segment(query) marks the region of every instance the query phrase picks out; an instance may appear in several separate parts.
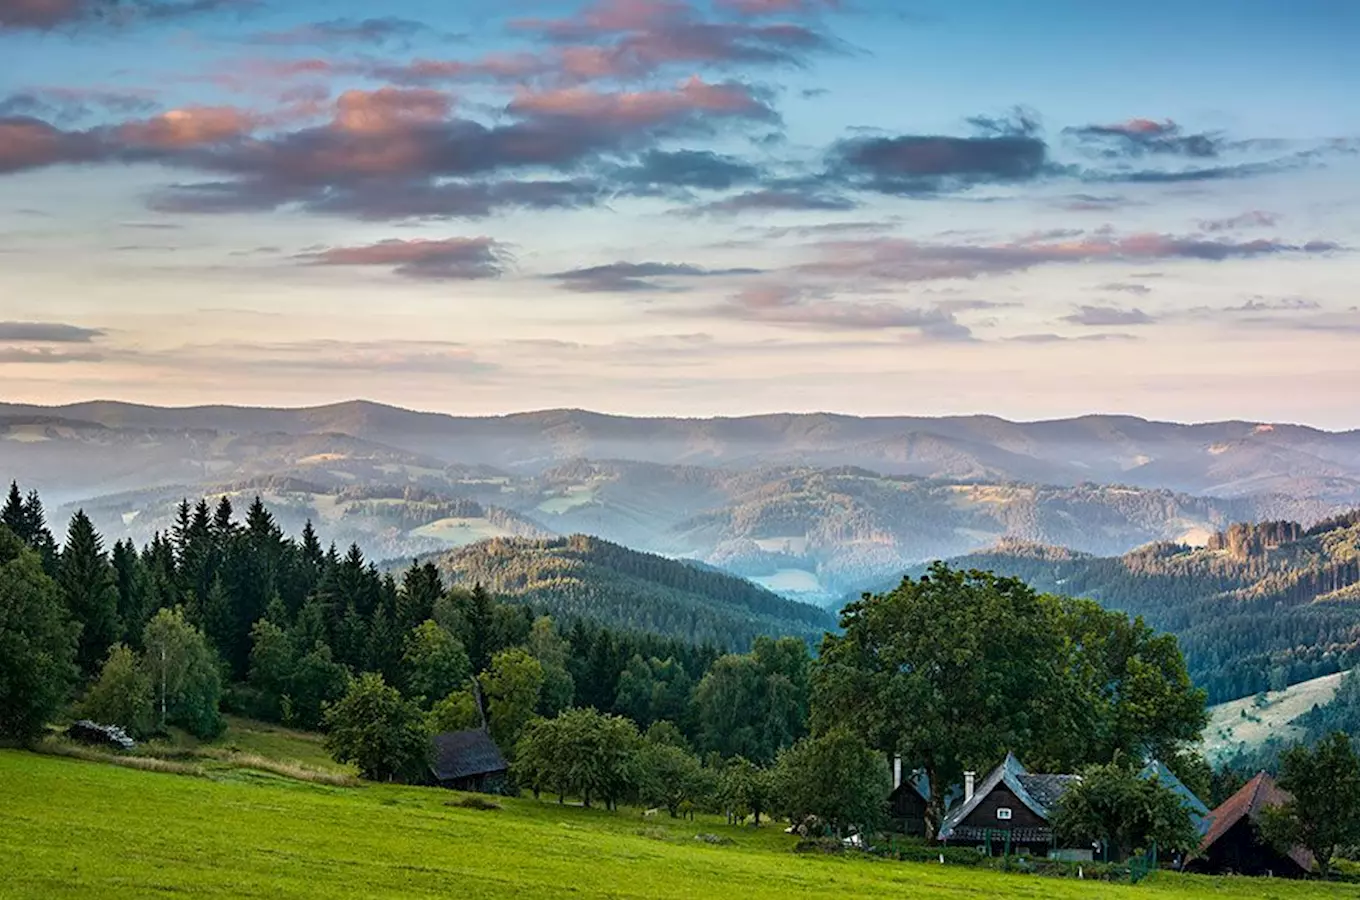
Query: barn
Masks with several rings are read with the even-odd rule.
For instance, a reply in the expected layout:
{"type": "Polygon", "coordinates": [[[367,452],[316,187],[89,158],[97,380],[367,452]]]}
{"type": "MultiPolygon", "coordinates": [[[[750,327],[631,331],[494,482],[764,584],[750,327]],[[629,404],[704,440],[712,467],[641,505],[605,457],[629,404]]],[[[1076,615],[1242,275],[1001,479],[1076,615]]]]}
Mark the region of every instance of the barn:
{"type": "Polygon", "coordinates": [[[455,790],[486,793],[498,793],[503,789],[508,771],[508,765],[497,745],[483,728],[442,733],[434,737],[434,750],[430,769],[433,779],[439,786],[455,790]]]}
{"type": "Polygon", "coordinates": [[[1314,868],[1314,858],[1305,848],[1296,847],[1283,854],[1261,838],[1258,825],[1263,809],[1287,803],[1292,796],[1279,788],[1270,775],[1262,771],[1209,815],[1210,823],[1198,850],[1185,866],[1187,871],[1214,874],[1265,875],[1296,878],[1306,877],[1314,868]]]}

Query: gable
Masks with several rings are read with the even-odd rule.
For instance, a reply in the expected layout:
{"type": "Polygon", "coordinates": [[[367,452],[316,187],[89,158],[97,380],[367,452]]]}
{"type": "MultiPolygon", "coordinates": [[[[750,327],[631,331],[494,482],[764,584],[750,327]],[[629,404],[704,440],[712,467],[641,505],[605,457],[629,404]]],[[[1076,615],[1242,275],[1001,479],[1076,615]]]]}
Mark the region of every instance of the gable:
{"type": "Polygon", "coordinates": [[[1007,785],[1002,782],[984,795],[975,795],[976,805],[954,825],[958,828],[980,828],[995,829],[1045,827],[1048,823],[1046,818],[1032,807],[1007,785]]]}

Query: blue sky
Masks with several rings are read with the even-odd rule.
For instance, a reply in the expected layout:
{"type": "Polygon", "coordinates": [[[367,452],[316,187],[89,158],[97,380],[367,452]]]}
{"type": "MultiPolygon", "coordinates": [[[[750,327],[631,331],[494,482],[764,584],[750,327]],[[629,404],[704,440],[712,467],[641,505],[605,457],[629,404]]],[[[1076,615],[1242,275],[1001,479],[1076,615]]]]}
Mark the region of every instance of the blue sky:
{"type": "Polygon", "coordinates": [[[253,3],[242,0],[0,0],[0,348],[5,399],[58,403],[100,397],[159,403],[315,404],[357,397],[465,414],[569,406],[636,414],[738,414],[776,410],[930,414],[984,412],[1025,419],[1108,411],[1183,420],[1240,418],[1359,428],[1360,318],[1355,250],[1360,244],[1359,6],[1339,0],[1100,3],[1061,0],[885,3],[868,0],[699,0],[576,2],[253,3]]]}

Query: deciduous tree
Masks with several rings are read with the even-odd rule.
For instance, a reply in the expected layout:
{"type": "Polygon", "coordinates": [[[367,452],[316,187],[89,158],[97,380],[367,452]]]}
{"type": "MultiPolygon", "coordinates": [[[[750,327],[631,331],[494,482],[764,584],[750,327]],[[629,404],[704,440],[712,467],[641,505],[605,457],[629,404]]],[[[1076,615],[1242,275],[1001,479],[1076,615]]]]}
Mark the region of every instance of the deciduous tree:
{"type": "Polygon", "coordinates": [[[1311,749],[1304,746],[1295,746],[1285,751],[1281,758],[1279,785],[1292,795],[1292,799],[1280,807],[1266,811],[1263,821],[1265,834],[1281,849],[1302,845],[1314,855],[1321,877],[1327,878],[1338,847],[1360,845],[1360,762],[1347,735],[1341,732],[1334,732],[1311,749]]]}
{"type": "Polygon", "coordinates": [[[375,673],[364,673],[351,686],[343,698],[326,712],[325,718],[328,731],[325,740],[326,747],[337,761],[355,764],[363,778],[375,781],[390,781],[417,777],[429,761],[431,742],[419,709],[375,673]]]}
{"type": "Polygon", "coordinates": [[[0,737],[30,741],[40,735],[49,719],[64,702],[77,674],[75,659],[78,625],[71,620],[54,581],[43,571],[41,557],[17,538],[6,526],[0,525],[0,737]]]}

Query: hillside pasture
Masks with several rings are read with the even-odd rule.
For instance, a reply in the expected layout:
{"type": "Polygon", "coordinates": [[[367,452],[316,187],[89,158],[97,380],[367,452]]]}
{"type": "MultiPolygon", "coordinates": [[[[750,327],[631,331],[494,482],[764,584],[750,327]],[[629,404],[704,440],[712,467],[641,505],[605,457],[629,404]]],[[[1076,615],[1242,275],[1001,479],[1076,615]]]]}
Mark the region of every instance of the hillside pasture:
{"type": "Polygon", "coordinates": [[[1271,739],[1279,739],[1284,745],[1304,737],[1304,731],[1290,723],[1311,710],[1314,705],[1324,706],[1334,698],[1344,673],[1337,673],[1290,686],[1285,690],[1267,692],[1261,700],[1258,694],[1210,707],[1210,721],[1204,732],[1203,751],[1211,763],[1242,749],[1251,750],[1271,739]]]}
{"type": "Polygon", "coordinates": [[[1207,879],[1164,873],[1138,886],[1001,873],[964,867],[791,852],[795,841],[777,828],[728,827],[719,819],[677,820],[504,798],[491,810],[462,806],[463,795],[439,790],[381,785],[338,787],[232,771],[189,777],[7,750],[0,754],[0,856],[5,868],[0,897],[141,897],[164,894],[212,897],[330,898],[463,897],[490,900],[513,897],[716,898],[892,898],[896,900],[974,900],[980,896],[1064,900],[1111,898],[1360,898],[1357,887],[1246,879],[1207,879]],[[712,834],[719,843],[697,839],[712,834]]]}

